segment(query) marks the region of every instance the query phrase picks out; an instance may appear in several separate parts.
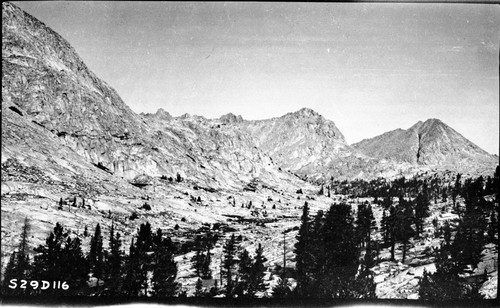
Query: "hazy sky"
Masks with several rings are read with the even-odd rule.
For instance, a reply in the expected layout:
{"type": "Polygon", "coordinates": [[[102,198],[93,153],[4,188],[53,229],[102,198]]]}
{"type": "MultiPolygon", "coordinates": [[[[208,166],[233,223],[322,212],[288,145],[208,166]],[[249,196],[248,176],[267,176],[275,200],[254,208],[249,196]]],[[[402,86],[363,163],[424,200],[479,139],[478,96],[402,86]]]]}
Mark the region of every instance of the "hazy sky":
{"type": "Polygon", "coordinates": [[[13,2],[66,38],[93,71],[118,91],[123,100],[136,112],[154,112],[161,107],[175,116],[187,113],[215,118],[227,113],[241,114],[245,119],[261,119],[278,116],[305,107],[311,108],[336,123],[350,144],[398,128],[407,128],[420,120],[439,118],[488,152],[499,154],[499,53],[500,9],[498,5],[474,4],[264,3],[78,2],[13,2]]]}

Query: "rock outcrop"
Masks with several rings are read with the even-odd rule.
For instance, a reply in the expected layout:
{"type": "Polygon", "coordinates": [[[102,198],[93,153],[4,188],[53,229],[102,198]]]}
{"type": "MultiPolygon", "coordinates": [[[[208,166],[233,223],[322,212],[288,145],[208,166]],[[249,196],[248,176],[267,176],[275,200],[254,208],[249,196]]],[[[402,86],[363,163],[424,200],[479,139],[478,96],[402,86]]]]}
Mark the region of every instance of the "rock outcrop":
{"type": "Polygon", "coordinates": [[[420,121],[406,130],[398,129],[383,134],[370,139],[366,139],[352,145],[356,149],[369,156],[376,158],[408,163],[421,166],[430,166],[451,169],[449,170],[467,171],[470,169],[478,169],[484,168],[493,170],[498,163],[498,157],[489,154],[438,119],[429,119],[424,122],[420,121]]]}

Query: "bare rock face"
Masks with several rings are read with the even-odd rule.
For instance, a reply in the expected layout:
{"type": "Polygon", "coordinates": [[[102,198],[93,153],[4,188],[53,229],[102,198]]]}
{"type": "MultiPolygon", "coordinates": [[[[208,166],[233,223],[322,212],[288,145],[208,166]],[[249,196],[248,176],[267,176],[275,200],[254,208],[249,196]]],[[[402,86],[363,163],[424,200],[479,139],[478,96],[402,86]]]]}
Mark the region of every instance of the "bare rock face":
{"type": "Polygon", "coordinates": [[[445,167],[451,169],[466,170],[472,168],[485,167],[493,170],[498,161],[498,157],[489,154],[468,140],[453,129],[438,119],[430,119],[424,122],[418,122],[407,130],[399,129],[385,133],[379,136],[369,139],[365,139],[358,143],[351,145],[356,149],[369,156],[377,158],[409,163],[422,166],[434,166],[445,167]]]}
{"type": "Polygon", "coordinates": [[[92,163],[105,165],[113,172],[115,157],[126,157],[127,153],[120,141],[126,136],[141,136],[145,130],[137,117],[123,102],[114,89],[98,78],[90,71],[73,49],[63,38],[39,21],[10,3],[2,3],[2,22],[3,41],[2,48],[2,82],[3,86],[2,97],[2,106],[17,111],[21,116],[58,137],[60,142],[68,146],[92,163]]]}
{"type": "MultiPolygon", "coordinates": [[[[155,115],[137,115],[124,103],[115,91],[91,72],[74,50],[63,38],[39,21],[11,4],[3,2],[2,93],[2,139],[5,145],[1,152],[9,157],[20,157],[33,154],[23,150],[29,149],[41,157],[59,157],[58,153],[71,151],[72,163],[80,162],[86,167],[91,166],[106,174],[123,177],[131,181],[142,173],[157,177],[163,176],[175,176],[178,172],[184,177],[219,185],[241,181],[245,182],[259,176],[275,179],[275,173],[281,173],[268,156],[256,148],[251,138],[229,123],[241,120],[241,116],[218,120],[208,120],[202,117],[185,115],[176,119],[161,108],[155,115]]],[[[58,169],[70,163],[59,163],[58,169]]],[[[293,178],[285,173],[284,177],[293,178]]],[[[76,173],[83,171],[74,169],[76,173]]]]}
{"type": "Polygon", "coordinates": [[[265,120],[240,122],[239,125],[252,136],[258,147],[271,156],[274,161],[283,168],[297,174],[315,180],[323,179],[332,175],[338,176],[341,172],[337,167],[354,158],[358,154],[346,142],[343,135],[332,121],[326,119],[322,116],[309,108],[304,108],[296,112],[289,113],[281,117],[265,120]]]}
{"type": "Polygon", "coordinates": [[[418,124],[407,130],[398,130],[349,146],[334,123],[308,108],[267,120],[247,121],[240,116],[228,114],[214,120],[188,114],[175,118],[162,108],[154,114],[135,114],[121,99],[115,91],[91,72],[74,50],[63,38],[42,23],[12,4],[3,3],[2,18],[3,41],[2,50],[2,153],[6,157],[24,157],[27,162],[51,162],[47,167],[56,176],[69,171],[78,174],[95,169],[104,174],[122,177],[130,181],[143,173],[158,178],[162,176],[173,177],[178,173],[183,177],[217,186],[238,186],[255,178],[266,178],[278,185],[281,180],[296,181],[295,174],[304,179],[321,182],[331,177],[349,179],[390,175],[413,166],[446,165],[461,165],[468,167],[478,162],[488,164],[496,160],[437,119],[418,124]]]}

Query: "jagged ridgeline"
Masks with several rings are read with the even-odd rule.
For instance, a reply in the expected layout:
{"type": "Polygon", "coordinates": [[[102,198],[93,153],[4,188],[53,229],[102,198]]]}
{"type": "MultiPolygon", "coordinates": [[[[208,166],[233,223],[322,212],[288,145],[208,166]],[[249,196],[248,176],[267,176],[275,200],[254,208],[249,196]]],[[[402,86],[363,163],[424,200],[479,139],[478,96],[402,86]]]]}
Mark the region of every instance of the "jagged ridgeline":
{"type": "MultiPolygon", "coordinates": [[[[422,297],[431,298],[436,287],[432,280],[471,274],[481,283],[483,295],[496,296],[491,290],[497,263],[492,252],[497,249],[498,230],[493,227],[498,219],[498,173],[491,179],[499,157],[490,155],[438,120],[421,121],[407,130],[397,130],[350,146],[335,123],[307,107],[272,119],[250,121],[229,113],[215,120],[193,115],[174,117],[162,108],[154,114],[135,114],[122,100],[116,91],[92,73],[68,42],[41,22],[10,3],[2,3],[2,117],[1,248],[3,289],[14,295],[24,294],[231,297],[286,297],[293,296],[339,298],[419,298],[419,276],[427,279],[422,297]],[[474,252],[452,272],[422,273],[442,265],[444,257],[435,265],[436,253],[431,249],[445,241],[448,246],[441,253],[455,257],[469,247],[454,245],[447,234],[459,234],[474,252]],[[26,292],[9,288],[10,278],[52,282],[49,291],[26,292]],[[490,178],[474,178],[480,173],[490,178]],[[486,269],[486,277],[477,274],[486,269]]],[[[460,280],[463,296],[477,296],[477,285],[460,280]],[[464,290],[473,285],[475,292],[464,290]]]]}

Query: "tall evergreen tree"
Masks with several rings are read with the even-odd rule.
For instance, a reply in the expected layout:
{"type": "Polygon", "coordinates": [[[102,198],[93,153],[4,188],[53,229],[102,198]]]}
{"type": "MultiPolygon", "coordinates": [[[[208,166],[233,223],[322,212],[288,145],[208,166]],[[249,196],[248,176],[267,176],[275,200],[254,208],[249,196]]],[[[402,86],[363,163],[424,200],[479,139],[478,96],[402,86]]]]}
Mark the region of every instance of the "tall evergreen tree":
{"type": "Polygon", "coordinates": [[[240,297],[250,297],[254,295],[249,292],[250,287],[253,263],[253,261],[247,250],[243,249],[239,254],[238,269],[238,280],[236,284],[235,291],[234,293],[240,297]]]}
{"type": "MultiPolygon", "coordinates": [[[[454,242],[453,249],[455,249],[456,259],[461,265],[463,267],[470,264],[475,266],[480,260],[483,246],[485,243],[485,239],[484,234],[486,230],[486,222],[481,207],[481,203],[485,200],[481,197],[476,198],[470,198],[466,199],[466,209],[462,220],[458,227],[454,242]]],[[[475,193],[470,190],[469,197],[475,193]]]]}
{"type": "Polygon", "coordinates": [[[176,281],[177,273],[177,266],[174,260],[173,248],[173,244],[170,238],[163,238],[161,229],[158,229],[154,240],[154,249],[155,261],[153,265],[153,275],[152,279],[154,296],[159,297],[172,297],[177,294],[179,285],[176,281]]]}
{"type": "Polygon", "coordinates": [[[62,255],[62,246],[66,235],[62,226],[57,222],[56,225],[45,241],[45,245],[39,245],[35,250],[36,254],[34,260],[33,272],[32,276],[40,280],[57,281],[63,276],[61,263],[62,255]]]}
{"type": "Polygon", "coordinates": [[[150,223],[146,222],[141,224],[139,228],[135,248],[136,257],[138,258],[139,266],[137,272],[139,280],[141,284],[142,292],[146,297],[148,295],[149,281],[148,277],[148,273],[151,269],[153,246],[153,237],[150,223]]]}
{"type": "Polygon", "coordinates": [[[197,276],[198,276],[204,279],[210,279],[212,274],[210,269],[211,259],[211,252],[213,237],[209,231],[204,236],[200,235],[196,236],[194,242],[195,250],[195,254],[192,259],[194,268],[196,272],[197,276]]]}
{"type": "Polygon", "coordinates": [[[417,238],[423,231],[423,224],[425,220],[425,218],[429,217],[429,209],[430,203],[427,194],[423,193],[420,193],[415,200],[415,224],[416,228],[415,229],[417,238]]]}
{"type": "Polygon", "coordinates": [[[266,290],[266,286],[264,282],[265,269],[265,265],[264,265],[267,260],[263,253],[263,249],[261,244],[259,243],[257,248],[255,252],[255,260],[252,266],[252,269],[250,277],[249,294],[252,296],[254,296],[256,292],[262,292],[266,290]]]}
{"type": "Polygon", "coordinates": [[[91,270],[93,274],[93,277],[97,277],[97,288],[99,289],[100,282],[103,278],[104,262],[103,239],[101,232],[100,224],[98,223],[96,226],[94,234],[91,238],[90,245],[90,249],[88,257],[88,262],[91,270]]]}
{"type": "Polygon", "coordinates": [[[115,295],[120,293],[120,286],[122,282],[122,265],[123,257],[121,249],[121,236],[119,232],[115,233],[114,224],[113,222],[110,230],[109,247],[110,251],[107,259],[109,288],[110,295],[115,295]]]}
{"type": "Polygon", "coordinates": [[[383,215],[381,221],[381,229],[383,241],[383,245],[385,246],[389,246],[390,244],[390,234],[391,232],[389,222],[389,217],[386,212],[386,210],[383,210],[383,215]]]}
{"type": "Polygon", "coordinates": [[[233,275],[235,272],[234,268],[236,263],[235,254],[236,256],[236,239],[234,233],[230,237],[226,242],[223,248],[224,254],[224,258],[222,272],[223,276],[225,276],[226,280],[226,297],[233,297],[234,293],[233,291],[234,285],[234,280],[233,275]]]}
{"type": "Polygon", "coordinates": [[[319,284],[316,292],[316,297],[322,297],[345,298],[347,295],[349,281],[353,280],[356,274],[358,266],[358,250],[356,246],[352,213],[349,205],[345,204],[336,204],[331,206],[326,214],[322,237],[324,242],[325,250],[329,252],[326,257],[322,266],[324,270],[319,277],[319,284]]]}
{"type": "Polygon", "coordinates": [[[71,288],[64,294],[71,295],[82,295],[87,293],[87,282],[89,270],[87,261],[82,251],[81,245],[81,241],[78,237],[72,238],[68,236],[62,252],[61,260],[62,272],[64,276],[60,277],[60,281],[66,281],[71,288]]]}
{"type": "Polygon", "coordinates": [[[123,281],[123,286],[122,286],[124,294],[130,297],[138,297],[142,286],[142,280],[140,279],[139,270],[140,262],[139,255],[135,247],[134,240],[133,238],[129,250],[129,254],[126,259],[125,268],[125,278],[123,281]]]}
{"type": "Polygon", "coordinates": [[[313,266],[312,255],[310,254],[311,250],[311,228],[309,214],[309,206],[307,202],[305,202],[302,210],[301,223],[297,237],[297,241],[295,245],[295,256],[296,266],[297,294],[301,297],[305,297],[309,295],[309,291],[311,280],[311,266],[313,266]]]}
{"type": "Polygon", "coordinates": [[[403,244],[403,248],[402,261],[404,263],[406,258],[407,246],[411,237],[415,234],[412,225],[414,218],[413,210],[411,202],[407,201],[402,197],[399,197],[400,201],[396,209],[395,224],[395,236],[397,240],[403,244]]]}
{"type": "Polygon", "coordinates": [[[31,227],[27,216],[24,221],[24,224],[22,229],[20,242],[17,248],[17,251],[12,252],[8,263],[5,271],[2,283],[2,294],[17,295],[30,293],[25,289],[12,289],[8,288],[11,279],[24,279],[26,280],[30,278],[32,265],[29,259],[28,248],[28,242],[29,234],[31,227]]]}

